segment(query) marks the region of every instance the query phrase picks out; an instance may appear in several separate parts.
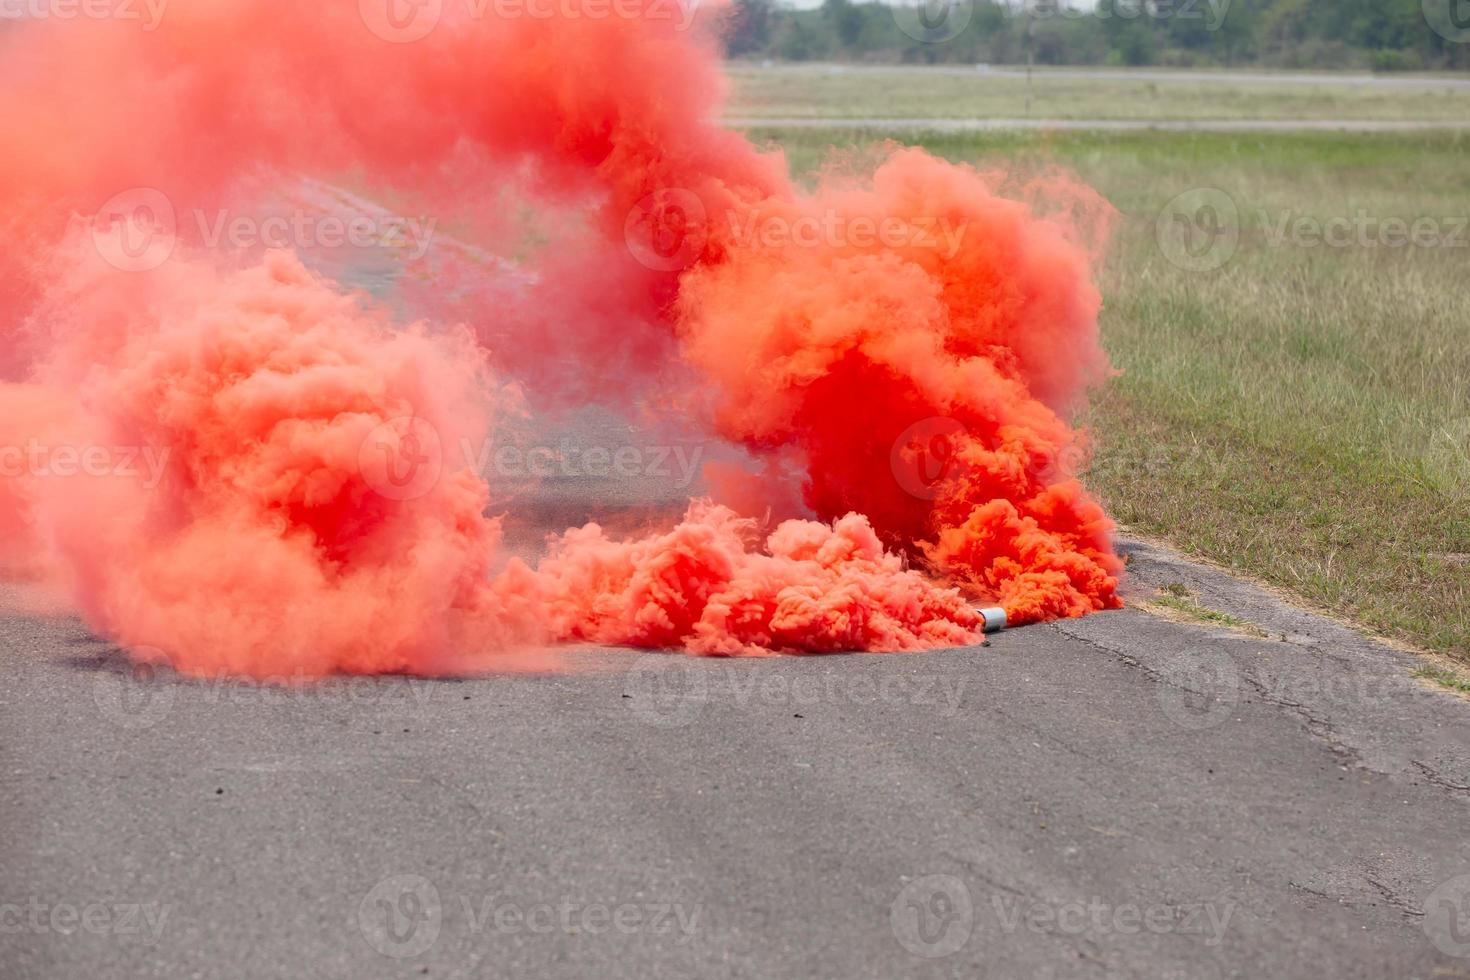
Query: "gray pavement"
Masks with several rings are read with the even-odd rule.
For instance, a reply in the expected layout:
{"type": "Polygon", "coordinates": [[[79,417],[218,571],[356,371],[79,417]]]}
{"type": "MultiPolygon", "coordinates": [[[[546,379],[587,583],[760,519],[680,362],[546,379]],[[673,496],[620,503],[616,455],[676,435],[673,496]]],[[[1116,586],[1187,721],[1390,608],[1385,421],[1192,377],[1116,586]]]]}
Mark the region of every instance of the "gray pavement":
{"type": "Polygon", "coordinates": [[[1168,581],[1189,585],[1208,604],[1259,623],[1267,637],[1166,622],[1136,609],[997,635],[989,647],[910,655],[714,660],[613,650],[580,651],[557,676],[492,676],[456,681],[372,677],[294,691],[137,672],[72,618],[9,614],[0,619],[0,977],[66,977],[1107,977],[1470,977],[1470,704],[1411,679],[1413,659],[1157,549],[1133,544],[1131,590],[1139,596],[1168,581]]]}

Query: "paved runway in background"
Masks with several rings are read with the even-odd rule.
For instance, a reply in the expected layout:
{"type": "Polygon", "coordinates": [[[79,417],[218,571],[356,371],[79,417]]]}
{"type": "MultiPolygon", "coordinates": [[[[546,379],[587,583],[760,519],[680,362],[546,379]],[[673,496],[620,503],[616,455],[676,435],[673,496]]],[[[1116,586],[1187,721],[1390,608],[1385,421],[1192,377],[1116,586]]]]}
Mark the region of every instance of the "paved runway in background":
{"type": "Polygon", "coordinates": [[[1326,71],[1320,72],[1249,71],[1042,67],[1031,69],[1012,66],[920,64],[843,64],[807,62],[774,64],[742,63],[731,67],[732,75],[757,75],[765,71],[788,75],[943,75],[988,78],[1097,81],[1174,82],[1195,85],[1224,84],[1232,85],[1251,84],[1291,86],[1392,89],[1419,91],[1436,91],[1470,88],[1470,80],[1449,75],[1397,75],[1326,71]]]}
{"type": "Polygon", "coordinates": [[[1470,837],[1470,705],[1411,680],[1412,659],[1141,545],[1132,550],[1135,594],[1166,581],[1193,587],[1207,604],[1261,624],[1266,638],[1167,622],[1135,610],[998,634],[990,646],[929,654],[721,660],[609,650],[576,653],[563,674],[434,681],[400,678],[340,680],[301,692],[135,671],[72,618],[9,614],[0,620],[0,907],[0,972],[6,977],[741,977],[1470,976],[1470,837]]]}
{"type": "Polygon", "coordinates": [[[738,129],[776,129],[863,130],[905,132],[977,132],[1035,130],[1077,131],[1266,133],[1321,132],[1376,133],[1470,130],[1470,121],[1364,120],[1311,119],[1269,120],[1248,119],[1202,120],[1058,119],[1028,118],[947,118],[925,117],[897,118],[813,117],[732,117],[721,120],[724,125],[738,129]]]}

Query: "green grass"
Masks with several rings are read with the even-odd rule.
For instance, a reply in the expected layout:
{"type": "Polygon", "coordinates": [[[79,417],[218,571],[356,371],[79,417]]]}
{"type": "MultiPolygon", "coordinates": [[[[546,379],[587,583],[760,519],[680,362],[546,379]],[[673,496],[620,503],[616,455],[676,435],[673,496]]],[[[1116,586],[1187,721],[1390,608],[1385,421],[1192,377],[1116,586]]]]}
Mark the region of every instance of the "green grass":
{"type": "Polygon", "coordinates": [[[1308,85],[1265,82],[1197,81],[1076,78],[1039,70],[1029,85],[1023,78],[985,76],[982,72],[845,71],[828,66],[760,66],[736,63],[730,67],[734,95],[727,114],[736,118],[1016,118],[1177,120],[1318,119],[1460,121],[1470,119],[1470,88],[1445,86],[1427,91],[1356,84],[1346,76],[1340,83],[1308,85]]]}
{"type": "Polygon", "coordinates": [[[1265,635],[1260,629],[1247,621],[1230,614],[1208,608],[1197,601],[1187,590],[1174,589],[1167,586],[1150,601],[1152,605],[1171,610],[1195,622],[1225,627],[1250,632],[1256,635],[1265,635]]]}
{"type": "Polygon", "coordinates": [[[1470,694],[1470,681],[1450,671],[1437,668],[1420,668],[1415,670],[1413,676],[1430,681],[1444,688],[1466,694],[1470,694]]]}
{"type": "MultiPolygon", "coordinates": [[[[1120,212],[1111,250],[1100,275],[1105,297],[1103,339],[1121,375],[1098,393],[1084,421],[1094,429],[1100,449],[1086,481],[1125,525],[1264,579],[1383,633],[1470,661],[1470,228],[1436,247],[1309,246],[1310,239],[1275,240],[1273,230],[1284,217],[1432,220],[1448,236],[1470,213],[1470,136],[1445,133],[1362,135],[1318,133],[1251,135],[1142,133],[931,134],[921,142],[942,156],[1030,173],[1061,166],[1097,187],[1120,212]],[[1173,262],[1176,238],[1158,233],[1159,217],[1173,198],[1194,188],[1214,188],[1228,195],[1236,212],[1225,223],[1240,235],[1236,252],[1216,267],[1192,271],[1173,262]]],[[[880,140],[882,133],[771,131],[752,135],[781,142],[799,173],[815,168],[832,146],[880,140]]]]}

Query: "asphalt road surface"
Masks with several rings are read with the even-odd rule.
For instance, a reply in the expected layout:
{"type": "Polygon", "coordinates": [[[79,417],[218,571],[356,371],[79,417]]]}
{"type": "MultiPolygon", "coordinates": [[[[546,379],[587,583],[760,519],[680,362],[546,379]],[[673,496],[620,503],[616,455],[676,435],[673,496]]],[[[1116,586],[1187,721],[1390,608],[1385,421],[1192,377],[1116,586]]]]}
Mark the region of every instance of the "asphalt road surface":
{"type": "Polygon", "coordinates": [[[991,646],[930,654],[721,660],[610,650],[577,653],[568,673],[459,680],[361,679],[294,691],[138,672],[72,618],[10,613],[0,619],[0,976],[13,979],[90,977],[1030,977],[1470,977],[1470,704],[1411,679],[1413,660],[1216,574],[1135,545],[1132,589],[1137,596],[1166,581],[1194,587],[1206,603],[1260,624],[1266,636],[1168,622],[1136,609],[996,635],[991,646]]]}
{"type": "MultiPolygon", "coordinates": [[[[620,650],[581,650],[561,673],[461,679],[358,678],[293,689],[141,671],[70,616],[18,611],[16,585],[0,585],[0,978],[680,977],[1470,977],[1470,703],[1411,678],[1417,661],[1223,576],[1134,544],[1129,594],[1180,582],[1210,606],[1259,625],[1259,635],[1168,622],[1137,609],[999,634],[989,646],[927,654],[719,660],[620,650]]],[[[535,482],[536,499],[515,501],[509,547],[532,552],[540,532],[613,511],[634,525],[687,499],[706,447],[588,417],[566,432],[497,430],[498,440],[579,460],[590,445],[628,449],[638,465],[614,482],[571,472],[535,482]]],[[[495,458],[495,500],[514,499],[527,475],[495,458]]]]}

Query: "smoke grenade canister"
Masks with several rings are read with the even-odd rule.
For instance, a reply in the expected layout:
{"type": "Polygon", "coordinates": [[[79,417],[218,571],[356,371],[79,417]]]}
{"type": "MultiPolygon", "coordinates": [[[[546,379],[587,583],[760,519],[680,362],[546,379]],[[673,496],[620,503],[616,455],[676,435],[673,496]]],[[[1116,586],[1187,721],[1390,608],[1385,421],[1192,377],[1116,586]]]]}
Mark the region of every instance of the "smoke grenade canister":
{"type": "Polygon", "coordinates": [[[1006,629],[1008,621],[1006,611],[1000,607],[988,607],[977,610],[984,619],[983,632],[987,634],[1001,631],[1006,629]]]}

